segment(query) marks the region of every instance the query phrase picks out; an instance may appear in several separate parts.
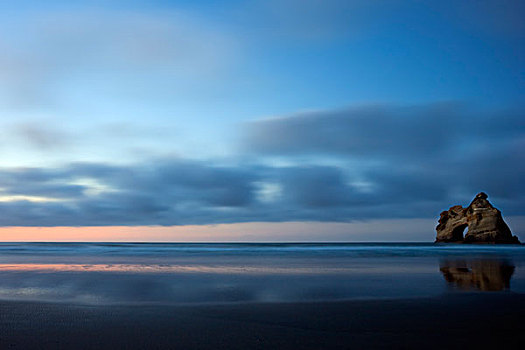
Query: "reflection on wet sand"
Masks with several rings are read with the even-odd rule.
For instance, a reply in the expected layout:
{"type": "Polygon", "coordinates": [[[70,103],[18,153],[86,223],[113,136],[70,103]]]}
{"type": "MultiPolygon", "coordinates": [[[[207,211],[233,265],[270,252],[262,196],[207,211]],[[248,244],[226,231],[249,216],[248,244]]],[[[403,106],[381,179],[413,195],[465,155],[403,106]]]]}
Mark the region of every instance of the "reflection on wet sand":
{"type": "Polygon", "coordinates": [[[499,291],[509,289],[511,276],[513,275],[515,268],[512,262],[508,260],[488,259],[458,259],[456,260],[443,260],[440,264],[440,270],[444,278],[449,284],[462,290],[499,291]]]}
{"type": "Polygon", "coordinates": [[[248,274],[289,275],[293,274],[297,275],[338,274],[373,274],[377,275],[392,274],[396,273],[403,274],[410,272],[426,272],[425,268],[416,269],[399,266],[380,266],[338,267],[312,266],[303,267],[263,266],[247,266],[249,265],[235,266],[187,265],[163,264],[29,264],[0,264],[0,272],[102,272],[125,273],[149,273],[162,274],[160,273],[172,274],[177,273],[181,274],[185,273],[192,274],[200,273],[213,274],[248,274]]]}

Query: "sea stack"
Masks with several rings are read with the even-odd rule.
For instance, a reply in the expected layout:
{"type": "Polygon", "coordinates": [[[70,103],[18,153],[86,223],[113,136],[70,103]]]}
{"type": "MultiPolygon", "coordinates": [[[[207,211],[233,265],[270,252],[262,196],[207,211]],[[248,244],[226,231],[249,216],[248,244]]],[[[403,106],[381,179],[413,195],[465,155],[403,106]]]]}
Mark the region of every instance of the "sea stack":
{"type": "Polygon", "coordinates": [[[493,207],[487,199],[489,197],[483,192],[479,192],[467,208],[464,208],[460,205],[453,206],[447,211],[443,211],[440,215],[439,223],[436,229],[437,232],[436,243],[477,243],[508,244],[520,244],[518,238],[512,234],[498,209],[493,207]],[[463,232],[468,226],[468,231],[464,237],[463,232]]]}

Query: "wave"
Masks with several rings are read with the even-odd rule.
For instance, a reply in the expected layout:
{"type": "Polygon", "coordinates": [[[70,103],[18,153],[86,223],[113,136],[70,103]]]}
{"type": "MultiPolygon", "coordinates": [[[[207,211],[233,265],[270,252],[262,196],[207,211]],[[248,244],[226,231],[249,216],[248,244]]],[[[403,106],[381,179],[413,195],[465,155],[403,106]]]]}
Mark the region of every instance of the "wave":
{"type": "Polygon", "coordinates": [[[525,256],[525,250],[523,246],[505,245],[506,246],[449,244],[443,245],[428,243],[122,243],[100,242],[91,243],[73,242],[39,242],[7,243],[0,243],[0,255],[125,255],[134,256],[138,255],[169,256],[202,254],[209,255],[275,255],[290,254],[322,256],[443,256],[459,254],[464,255],[471,255],[484,254],[503,255],[507,254],[525,256]]]}

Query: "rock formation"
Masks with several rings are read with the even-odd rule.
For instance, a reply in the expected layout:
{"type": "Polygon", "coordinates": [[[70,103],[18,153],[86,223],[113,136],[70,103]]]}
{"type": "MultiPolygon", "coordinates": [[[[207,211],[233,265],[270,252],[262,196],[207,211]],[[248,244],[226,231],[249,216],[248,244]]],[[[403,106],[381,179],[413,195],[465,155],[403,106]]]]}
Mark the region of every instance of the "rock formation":
{"type": "Polygon", "coordinates": [[[509,228],[502,218],[501,212],[490,204],[485,193],[481,192],[474,199],[467,208],[457,205],[452,207],[447,211],[443,211],[440,215],[439,223],[436,229],[437,233],[436,242],[475,243],[497,243],[518,244],[520,243],[517,237],[512,235],[509,228]],[[469,230],[463,238],[463,232],[467,226],[469,230]]]}

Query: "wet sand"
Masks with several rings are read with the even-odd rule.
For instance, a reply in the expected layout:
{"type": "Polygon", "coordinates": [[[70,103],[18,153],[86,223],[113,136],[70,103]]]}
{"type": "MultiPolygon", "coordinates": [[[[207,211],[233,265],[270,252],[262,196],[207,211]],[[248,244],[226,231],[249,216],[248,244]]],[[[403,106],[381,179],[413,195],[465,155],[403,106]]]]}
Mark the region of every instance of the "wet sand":
{"type": "Polygon", "coordinates": [[[91,306],[71,304],[5,301],[0,302],[0,349],[446,349],[474,349],[479,348],[518,349],[525,343],[525,295],[511,292],[491,293],[451,293],[432,298],[356,300],[341,302],[281,303],[254,303],[211,305],[149,305],[91,306]]]}

